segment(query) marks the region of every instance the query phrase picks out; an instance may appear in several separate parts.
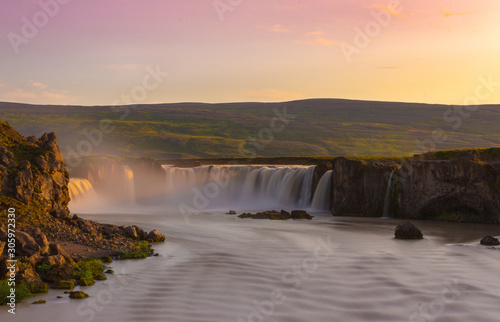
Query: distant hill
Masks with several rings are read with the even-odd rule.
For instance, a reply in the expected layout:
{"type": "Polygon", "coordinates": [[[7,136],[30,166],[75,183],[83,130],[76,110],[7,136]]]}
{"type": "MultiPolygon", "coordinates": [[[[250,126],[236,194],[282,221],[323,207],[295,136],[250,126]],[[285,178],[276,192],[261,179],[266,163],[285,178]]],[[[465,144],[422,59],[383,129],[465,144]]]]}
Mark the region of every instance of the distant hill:
{"type": "Polygon", "coordinates": [[[157,158],[206,157],[247,157],[255,155],[265,157],[288,156],[403,156],[435,149],[447,149],[500,146],[500,105],[482,105],[475,111],[469,111],[464,107],[407,103],[360,101],[332,99],[313,99],[279,103],[235,103],[219,104],[181,103],[119,107],[45,106],[11,103],[0,103],[0,119],[7,121],[22,135],[39,137],[43,132],[56,131],[61,152],[67,155],[72,153],[105,155],[148,156],[157,158]],[[278,118],[284,113],[289,115],[283,121],[278,118]]]}

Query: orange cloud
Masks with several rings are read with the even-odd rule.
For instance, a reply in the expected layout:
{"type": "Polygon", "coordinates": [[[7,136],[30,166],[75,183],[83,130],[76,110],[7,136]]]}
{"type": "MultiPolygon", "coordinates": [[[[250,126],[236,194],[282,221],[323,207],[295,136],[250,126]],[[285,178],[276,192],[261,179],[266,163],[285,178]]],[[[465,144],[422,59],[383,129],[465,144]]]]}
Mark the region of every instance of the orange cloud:
{"type": "Polygon", "coordinates": [[[384,5],[376,4],[372,7],[382,12],[388,13],[389,14],[393,16],[398,18],[402,18],[404,16],[401,10],[391,5],[384,5]]]}
{"type": "Polygon", "coordinates": [[[38,104],[70,104],[75,102],[75,97],[69,95],[64,91],[48,89],[48,86],[44,84],[32,81],[24,86],[20,87],[3,83],[0,83],[0,101],[18,102],[38,104]]]}
{"type": "Polygon", "coordinates": [[[453,12],[448,8],[444,8],[440,10],[441,14],[446,18],[454,16],[467,15],[470,13],[460,12],[453,12]]]}
{"type": "Polygon", "coordinates": [[[289,30],[285,28],[281,25],[277,24],[278,25],[274,25],[271,29],[271,31],[279,33],[288,33],[289,31],[289,30]]]}
{"type": "Polygon", "coordinates": [[[300,40],[296,40],[295,43],[308,45],[311,46],[333,46],[338,45],[341,43],[340,42],[330,39],[329,39],[325,36],[325,32],[321,31],[315,31],[306,33],[307,39],[300,40]]]}

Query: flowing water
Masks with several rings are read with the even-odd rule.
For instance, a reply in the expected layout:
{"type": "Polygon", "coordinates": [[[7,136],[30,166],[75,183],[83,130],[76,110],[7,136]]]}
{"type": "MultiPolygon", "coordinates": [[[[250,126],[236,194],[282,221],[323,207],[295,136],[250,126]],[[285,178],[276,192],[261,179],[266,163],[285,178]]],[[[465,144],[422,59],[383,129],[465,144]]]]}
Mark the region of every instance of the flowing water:
{"type": "Polygon", "coordinates": [[[393,176],[395,172],[396,171],[392,171],[389,177],[385,196],[383,214],[383,218],[389,218],[391,213],[391,202],[392,194],[393,176]]]}
{"type": "MultiPolygon", "coordinates": [[[[17,306],[16,320],[24,321],[243,321],[499,321],[500,286],[500,248],[478,246],[479,239],[486,235],[500,235],[500,226],[494,225],[415,221],[426,237],[421,241],[394,240],[394,227],[400,222],[394,219],[332,217],[329,212],[313,212],[314,220],[294,221],[278,221],[241,219],[213,209],[187,214],[158,203],[147,207],[128,205],[103,211],[98,207],[92,211],[79,211],[82,217],[96,221],[127,225],[136,224],[147,230],[157,229],[167,236],[166,242],[153,246],[160,255],[142,260],[115,261],[111,265],[116,273],[90,287],[79,287],[91,296],[83,300],[57,299],[57,295],[64,295],[62,290],[51,290],[49,294],[39,295],[17,306]],[[39,299],[46,299],[45,305],[27,304],[39,299]]],[[[216,176],[232,188],[212,195],[217,207],[231,200],[250,208],[258,208],[263,203],[291,202],[287,209],[306,204],[307,197],[301,187],[287,188],[284,182],[303,182],[310,168],[299,168],[241,167],[233,174],[216,176]],[[290,194],[304,198],[290,201],[290,194]],[[281,200],[268,200],[270,195],[281,200]]],[[[189,192],[194,185],[203,191],[207,176],[208,169],[179,169],[166,166],[166,173],[175,172],[166,188],[165,196],[177,195],[184,202],[189,194],[179,193],[182,183],[189,192]]],[[[0,307],[1,322],[11,318],[4,307],[0,307]]]]}
{"type": "Polygon", "coordinates": [[[328,170],[322,177],[318,183],[311,205],[311,209],[322,210],[330,210],[331,202],[330,203],[331,194],[332,170],[328,170]]]}

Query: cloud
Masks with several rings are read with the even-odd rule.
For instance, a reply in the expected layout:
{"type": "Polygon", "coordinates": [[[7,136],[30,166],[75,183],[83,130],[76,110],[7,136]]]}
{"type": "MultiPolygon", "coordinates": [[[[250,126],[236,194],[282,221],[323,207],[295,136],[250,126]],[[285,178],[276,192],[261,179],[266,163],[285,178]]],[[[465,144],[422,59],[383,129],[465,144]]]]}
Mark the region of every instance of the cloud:
{"type": "Polygon", "coordinates": [[[453,12],[448,8],[444,8],[440,10],[440,13],[446,18],[448,18],[454,16],[460,16],[467,15],[470,13],[460,12],[453,12]]]}
{"type": "Polygon", "coordinates": [[[318,30],[319,31],[314,31],[306,33],[306,37],[305,39],[297,40],[294,41],[295,43],[307,45],[312,46],[335,46],[341,44],[338,41],[327,38],[327,37],[324,31],[318,30]]]}
{"type": "Polygon", "coordinates": [[[319,31],[308,32],[306,35],[309,36],[321,36],[325,34],[324,31],[319,30],[319,31]]]}
{"type": "Polygon", "coordinates": [[[49,86],[35,81],[32,81],[22,86],[0,83],[0,101],[25,103],[40,104],[71,104],[76,101],[76,97],[71,96],[67,92],[59,90],[49,89],[49,86]]]}
{"type": "Polygon", "coordinates": [[[31,85],[36,88],[41,89],[46,89],[48,86],[44,84],[37,82],[32,82],[31,85]]]}
{"type": "Polygon", "coordinates": [[[401,10],[394,6],[389,4],[383,4],[385,5],[377,4],[376,4],[372,6],[372,7],[382,12],[384,12],[390,14],[390,15],[398,18],[402,18],[404,16],[401,10]]]}
{"type": "Polygon", "coordinates": [[[271,31],[279,33],[287,33],[290,31],[282,26],[283,25],[278,24],[273,26],[272,25],[271,31]]]}

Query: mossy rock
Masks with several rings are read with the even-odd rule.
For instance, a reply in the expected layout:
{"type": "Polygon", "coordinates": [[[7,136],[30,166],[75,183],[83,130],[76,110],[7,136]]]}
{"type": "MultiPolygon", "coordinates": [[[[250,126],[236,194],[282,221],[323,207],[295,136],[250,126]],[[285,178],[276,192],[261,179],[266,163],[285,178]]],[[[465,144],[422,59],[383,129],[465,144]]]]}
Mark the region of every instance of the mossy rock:
{"type": "Polygon", "coordinates": [[[107,280],[107,277],[106,276],[101,274],[102,275],[99,275],[93,278],[96,280],[107,280]]]}
{"type": "Polygon", "coordinates": [[[93,278],[89,277],[81,277],[79,280],[79,285],[82,286],[90,286],[95,284],[95,282],[93,278]]]}
{"type": "Polygon", "coordinates": [[[56,283],[53,288],[56,289],[72,289],[77,285],[76,280],[72,279],[68,280],[62,280],[56,283]]]}
{"type": "Polygon", "coordinates": [[[46,302],[46,300],[37,300],[39,301],[35,301],[31,304],[45,304],[46,302]]]}
{"type": "Polygon", "coordinates": [[[110,274],[114,274],[114,270],[110,269],[109,269],[105,271],[105,273],[110,274]]]}
{"type": "Polygon", "coordinates": [[[27,286],[31,293],[35,294],[40,293],[47,293],[49,289],[48,285],[45,283],[40,281],[36,281],[34,282],[26,282],[27,286]]]}
{"type": "Polygon", "coordinates": [[[74,269],[71,267],[54,267],[56,268],[52,268],[47,274],[47,278],[46,276],[47,281],[54,283],[58,283],[59,281],[66,280],[71,277],[72,277],[74,273],[74,269]]]}
{"type": "Polygon", "coordinates": [[[90,296],[86,293],[81,291],[74,291],[70,293],[69,298],[74,299],[80,299],[87,298],[90,296]]]}
{"type": "Polygon", "coordinates": [[[104,263],[110,263],[112,262],[112,258],[108,255],[101,257],[101,261],[104,263]]]}

